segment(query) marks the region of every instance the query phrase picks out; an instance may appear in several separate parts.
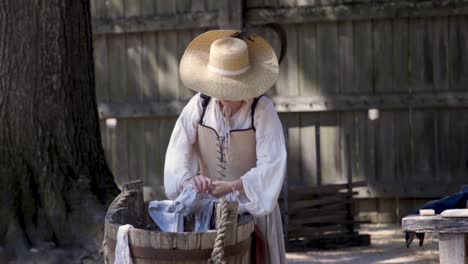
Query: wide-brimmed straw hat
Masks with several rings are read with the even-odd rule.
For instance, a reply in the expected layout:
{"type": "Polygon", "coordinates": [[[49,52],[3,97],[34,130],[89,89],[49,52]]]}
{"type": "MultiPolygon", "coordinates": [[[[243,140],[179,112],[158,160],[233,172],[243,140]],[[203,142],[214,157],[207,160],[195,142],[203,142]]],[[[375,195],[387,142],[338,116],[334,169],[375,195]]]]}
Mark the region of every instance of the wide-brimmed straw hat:
{"type": "Polygon", "coordinates": [[[198,92],[223,100],[244,100],[260,96],[273,86],[277,79],[279,71],[278,59],[271,45],[264,39],[256,35],[252,35],[247,38],[235,37],[241,32],[234,30],[212,30],[204,33],[195,38],[186,49],[179,65],[180,77],[184,85],[189,88],[198,92]]]}

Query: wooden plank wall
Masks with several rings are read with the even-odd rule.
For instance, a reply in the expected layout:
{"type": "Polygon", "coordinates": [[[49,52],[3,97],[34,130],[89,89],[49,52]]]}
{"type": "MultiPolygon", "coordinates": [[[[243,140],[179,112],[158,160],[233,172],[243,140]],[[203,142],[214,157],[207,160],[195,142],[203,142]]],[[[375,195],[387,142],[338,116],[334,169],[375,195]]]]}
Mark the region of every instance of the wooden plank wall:
{"type": "MultiPolygon", "coordinates": [[[[395,1],[411,7],[399,15],[386,14],[375,6],[392,1],[296,0],[245,0],[244,23],[262,24],[266,16],[255,15],[282,11],[281,15],[274,16],[285,28],[288,34],[288,50],[278,82],[268,95],[297,98],[312,96],[325,99],[337,96],[378,96],[452,93],[466,95],[468,87],[468,20],[465,3],[458,9],[430,8],[423,12],[413,12],[410,4],[416,1],[395,1]],[[314,14],[316,8],[329,7],[343,17],[289,17],[299,11],[314,14]],[[369,6],[374,13],[358,14],[341,12],[348,2],[369,6]]],[[[386,107],[380,110],[379,120],[369,121],[365,107],[344,109],[337,111],[281,112],[280,116],[287,131],[288,139],[288,179],[290,185],[316,184],[315,123],[320,122],[322,163],[322,184],[345,182],[346,162],[344,155],[345,134],[350,134],[354,180],[366,180],[370,186],[361,192],[361,197],[411,197],[432,198],[455,192],[465,183],[468,170],[468,104],[459,102],[457,108],[441,105],[432,107],[429,103],[421,101],[426,107],[418,108],[386,107]]],[[[186,101],[194,94],[178,80],[178,62],[189,40],[209,28],[168,30],[113,34],[96,34],[94,40],[97,96],[98,102],[137,104],[148,102],[186,101]]],[[[163,184],[162,172],[165,150],[177,116],[117,117],[117,127],[111,128],[102,121],[103,143],[110,163],[119,184],[128,180],[143,179],[147,185],[157,187],[163,184]]],[[[218,12],[219,0],[182,0],[172,1],[156,0],[92,0],[93,17],[98,19],[165,16],[204,12],[218,12]]],[[[279,43],[272,33],[264,35],[278,51],[279,43]]]]}

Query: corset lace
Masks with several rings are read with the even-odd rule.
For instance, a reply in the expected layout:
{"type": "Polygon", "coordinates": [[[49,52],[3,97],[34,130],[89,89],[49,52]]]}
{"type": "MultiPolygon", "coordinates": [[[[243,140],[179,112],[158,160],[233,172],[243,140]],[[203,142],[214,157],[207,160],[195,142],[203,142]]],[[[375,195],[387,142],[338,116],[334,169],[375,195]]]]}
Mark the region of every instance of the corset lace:
{"type": "Polygon", "coordinates": [[[223,180],[226,178],[227,158],[227,149],[226,144],[227,142],[226,137],[218,137],[216,144],[217,148],[217,154],[218,152],[217,159],[217,176],[218,180],[223,180]]]}

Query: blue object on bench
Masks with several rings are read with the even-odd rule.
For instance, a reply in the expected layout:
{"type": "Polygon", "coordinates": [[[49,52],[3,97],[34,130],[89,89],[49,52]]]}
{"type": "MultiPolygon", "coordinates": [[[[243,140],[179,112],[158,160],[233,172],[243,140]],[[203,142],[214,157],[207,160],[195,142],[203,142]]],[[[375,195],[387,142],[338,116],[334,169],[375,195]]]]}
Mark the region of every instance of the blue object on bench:
{"type": "MultiPolygon", "coordinates": [[[[419,209],[433,209],[437,215],[445,210],[450,209],[460,209],[467,208],[468,194],[468,185],[463,185],[460,193],[454,194],[443,198],[439,200],[435,200],[427,203],[416,211],[414,214],[419,214],[419,209]]],[[[424,233],[406,232],[405,237],[406,241],[406,245],[408,248],[416,236],[419,240],[419,246],[422,246],[424,241],[424,233]]]]}

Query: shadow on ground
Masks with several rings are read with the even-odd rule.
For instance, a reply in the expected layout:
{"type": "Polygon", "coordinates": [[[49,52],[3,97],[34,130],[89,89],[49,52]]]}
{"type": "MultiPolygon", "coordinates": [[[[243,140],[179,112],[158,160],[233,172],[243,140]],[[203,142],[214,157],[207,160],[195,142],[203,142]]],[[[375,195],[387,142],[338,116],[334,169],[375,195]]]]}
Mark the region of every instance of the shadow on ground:
{"type": "Polygon", "coordinates": [[[405,245],[404,235],[399,226],[393,225],[363,225],[360,230],[360,234],[371,234],[371,247],[356,247],[333,250],[312,250],[307,252],[295,253],[287,253],[288,263],[301,264],[323,263],[330,264],[338,263],[369,264],[393,264],[400,263],[425,264],[438,263],[438,236],[435,234],[426,234],[423,247],[419,247],[415,241],[408,249],[405,245]]]}

